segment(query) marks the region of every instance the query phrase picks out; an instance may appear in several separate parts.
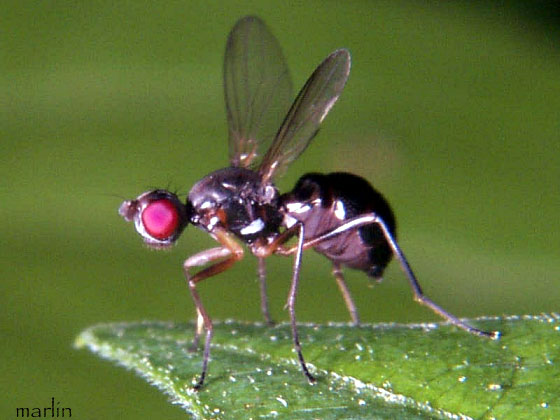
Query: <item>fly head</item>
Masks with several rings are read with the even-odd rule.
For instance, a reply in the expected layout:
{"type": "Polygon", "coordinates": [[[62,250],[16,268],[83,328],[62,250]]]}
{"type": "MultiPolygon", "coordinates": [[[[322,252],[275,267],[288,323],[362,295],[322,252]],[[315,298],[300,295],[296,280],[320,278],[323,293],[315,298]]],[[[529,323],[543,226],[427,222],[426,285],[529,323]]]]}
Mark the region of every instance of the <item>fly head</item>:
{"type": "Polygon", "coordinates": [[[188,207],[180,201],[176,194],[170,192],[165,190],[154,190],[143,193],[134,200],[123,201],[119,209],[119,214],[127,221],[134,221],[135,228],[148,246],[155,248],[160,248],[169,246],[175,243],[178,238],[187,225],[189,220],[189,211],[188,207]]]}

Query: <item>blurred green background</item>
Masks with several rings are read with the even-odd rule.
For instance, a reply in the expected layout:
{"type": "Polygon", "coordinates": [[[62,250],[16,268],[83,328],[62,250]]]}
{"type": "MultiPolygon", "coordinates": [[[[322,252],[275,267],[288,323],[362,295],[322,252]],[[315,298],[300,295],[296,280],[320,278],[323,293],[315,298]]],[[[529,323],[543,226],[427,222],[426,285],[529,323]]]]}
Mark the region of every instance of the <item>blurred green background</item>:
{"type": "MultiPolygon", "coordinates": [[[[0,14],[0,230],[1,417],[15,418],[15,407],[46,407],[53,396],[77,418],[185,418],[185,414],[139,378],[72,346],[73,339],[84,327],[100,322],[154,319],[183,321],[194,318],[194,309],[180,269],[183,258],[214,244],[205,233],[189,228],[171,252],[146,250],[136,232],[116,214],[120,202],[155,186],[178,188],[184,195],[200,177],[227,164],[226,124],[222,88],[222,59],[227,33],[241,15],[258,14],[281,42],[298,88],[327,54],[338,47],[349,47],[354,58],[350,82],[312,145],[278,183],[286,191],[304,171],[349,170],[367,178],[388,197],[398,217],[400,242],[428,295],[459,317],[559,311],[559,206],[560,13],[554,2],[478,2],[354,1],[262,2],[137,1],[39,2],[4,2],[0,14]]],[[[382,283],[371,289],[367,278],[359,272],[346,273],[364,322],[438,320],[432,313],[414,303],[405,277],[393,262],[382,283]]],[[[260,320],[255,260],[249,256],[232,270],[201,284],[200,293],[213,319],[260,320]]],[[[349,318],[325,259],[309,251],[305,257],[298,307],[300,321],[345,321],[349,318]]],[[[288,320],[283,305],[288,291],[291,261],[277,257],[269,260],[269,289],[273,314],[276,320],[288,320]]]]}

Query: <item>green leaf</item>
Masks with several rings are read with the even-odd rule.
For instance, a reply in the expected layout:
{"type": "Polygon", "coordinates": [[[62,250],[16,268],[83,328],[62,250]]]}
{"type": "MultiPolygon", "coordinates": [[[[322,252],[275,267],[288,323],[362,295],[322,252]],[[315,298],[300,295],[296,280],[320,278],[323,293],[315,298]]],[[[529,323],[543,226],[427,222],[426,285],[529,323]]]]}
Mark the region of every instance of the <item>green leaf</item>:
{"type": "Polygon", "coordinates": [[[258,324],[232,322],[216,323],[208,377],[204,388],[198,392],[191,389],[201,370],[201,352],[188,352],[193,335],[193,325],[156,322],[126,323],[98,325],[85,330],[75,341],[78,348],[86,347],[95,353],[137,372],[170,396],[195,418],[247,419],[252,418],[343,419],[357,418],[378,419],[477,418],[560,419],[560,315],[549,315],[475,319],[473,323],[486,330],[500,330],[503,335],[499,342],[475,337],[446,324],[418,324],[410,325],[382,324],[353,327],[341,324],[323,325],[301,325],[299,329],[305,357],[318,380],[316,385],[308,384],[294,356],[289,325],[283,324],[271,328],[258,324]]]}

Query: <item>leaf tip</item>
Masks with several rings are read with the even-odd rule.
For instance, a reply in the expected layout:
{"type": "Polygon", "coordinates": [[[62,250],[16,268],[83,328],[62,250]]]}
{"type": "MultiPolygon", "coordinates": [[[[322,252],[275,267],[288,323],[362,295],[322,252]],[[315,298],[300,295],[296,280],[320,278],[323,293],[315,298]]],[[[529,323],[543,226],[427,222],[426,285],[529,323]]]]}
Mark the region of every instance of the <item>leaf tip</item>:
{"type": "Polygon", "coordinates": [[[72,346],[76,349],[82,349],[88,347],[92,342],[93,341],[93,337],[90,330],[89,329],[82,331],[75,339],[72,346]]]}

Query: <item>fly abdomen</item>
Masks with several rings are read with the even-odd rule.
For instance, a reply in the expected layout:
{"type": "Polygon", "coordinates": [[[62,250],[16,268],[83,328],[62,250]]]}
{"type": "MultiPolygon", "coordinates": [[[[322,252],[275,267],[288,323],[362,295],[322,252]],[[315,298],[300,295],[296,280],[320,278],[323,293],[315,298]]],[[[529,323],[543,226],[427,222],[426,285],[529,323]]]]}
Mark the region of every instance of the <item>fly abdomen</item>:
{"type": "MultiPolygon", "coordinates": [[[[292,191],[281,196],[280,200],[286,226],[300,220],[305,226],[305,240],[318,237],[342,225],[346,222],[360,216],[373,213],[382,219],[391,234],[395,237],[395,218],[389,205],[383,196],[361,177],[349,173],[337,172],[328,174],[310,173],[301,177],[292,191]]],[[[350,229],[315,245],[314,249],[328,258],[334,263],[365,271],[372,277],[379,278],[392,257],[392,252],[380,227],[376,224],[369,224],[355,229],[350,229]]]]}

